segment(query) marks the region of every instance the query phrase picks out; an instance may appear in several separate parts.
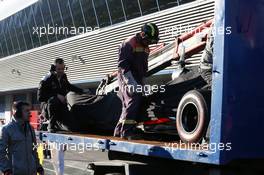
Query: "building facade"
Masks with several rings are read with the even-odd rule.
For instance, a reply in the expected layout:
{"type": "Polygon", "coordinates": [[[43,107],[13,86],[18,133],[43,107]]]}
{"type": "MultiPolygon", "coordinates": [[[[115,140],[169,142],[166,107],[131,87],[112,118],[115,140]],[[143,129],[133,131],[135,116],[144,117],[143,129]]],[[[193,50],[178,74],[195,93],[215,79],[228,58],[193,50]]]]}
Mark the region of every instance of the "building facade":
{"type": "MultiPolygon", "coordinates": [[[[159,26],[161,42],[166,44],[172,42],[178,34],[182,33],[194,27],[200,23],[213,17],[214,9],[214,0],[39,0],[39,1],[9,17],[0,22],[0,117],[10,117],[10,104],[16,100],[26,100],[33,104],[33,106],[37,106],[36,94],[36,90],[41,79],[48,71],[50,66],[56,57],[60,57],[64,59],[68,68],[67,73],[69,78],[72,83],[85,87],[95,87],[102,77],[116,70],[118,46],[125,38],[138,32],[143,24],[147,22],[154,22],[159,26]]],[[[199,64],[199,55],[195,55],[189,61],[195,65],[199,64]]],[[[163,74],[169,75],[173,67],[159,73],[156,77],[163,74]]]]}

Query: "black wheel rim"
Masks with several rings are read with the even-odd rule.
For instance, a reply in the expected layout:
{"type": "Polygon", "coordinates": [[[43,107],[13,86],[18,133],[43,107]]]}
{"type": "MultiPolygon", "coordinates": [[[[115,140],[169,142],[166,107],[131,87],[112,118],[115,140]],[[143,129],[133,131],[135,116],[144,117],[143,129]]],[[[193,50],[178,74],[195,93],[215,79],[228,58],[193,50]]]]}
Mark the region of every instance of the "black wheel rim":
{"type": "Polygon", "coordinates": [[[182,112],[181,119],[182,128],[183,128],[185,132],[189,133],[193,133],[197,129],[199,121],[199,118],[198,109],[194,103],[186,103],[184,107],[182,112]]]}

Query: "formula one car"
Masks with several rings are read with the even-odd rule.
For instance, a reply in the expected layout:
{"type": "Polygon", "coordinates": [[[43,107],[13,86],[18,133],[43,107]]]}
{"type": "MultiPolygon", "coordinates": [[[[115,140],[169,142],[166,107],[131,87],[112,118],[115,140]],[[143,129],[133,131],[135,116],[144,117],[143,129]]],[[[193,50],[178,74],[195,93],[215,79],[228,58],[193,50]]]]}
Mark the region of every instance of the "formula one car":
{"type": "MultiPolygon", "coordinates": [[[[213,20],[209,20],[191,31],[176,38],[174,42],[166,46],[162,44],[152,49],[149,60],[148,77],[172,65],[178,65],[177,77],[163,85],[163,89],[145,96],[145,102],[140,115],[144,116],[145,120],[139,122],[138,127],[140,127],[147,133],[168,133],[178,134],[181,140],[188,143],[199,142],[205,137],[209,122],[210,114],[211,85],[206,82],[198,67],[189,67],[188,58],[204,50],[206,43],[208,30],[211,26],[213,20]]],[[[81,95],[70,93],[67,96],[70,111],[78,121],[79,128],[85,130],[104,130],[113,131],[119,119],[122,107],[121,101],[118,97],[118,86],[115,72],[103,79],[97,89],[96,94],[85,94],[81,95]]]]}

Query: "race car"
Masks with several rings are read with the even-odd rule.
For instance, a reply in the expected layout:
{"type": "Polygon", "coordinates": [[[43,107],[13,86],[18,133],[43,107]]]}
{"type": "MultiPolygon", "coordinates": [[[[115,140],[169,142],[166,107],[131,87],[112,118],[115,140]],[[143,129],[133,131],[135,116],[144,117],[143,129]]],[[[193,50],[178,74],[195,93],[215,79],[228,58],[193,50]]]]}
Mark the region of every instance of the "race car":
{"type": "MultiPolygon", "coordinates": [[[[168,45],[161,44],[151,50],[150,54],[148,76],[150,76],[172,65],[178,65],[177,74],[173,79],[165,84],[155,92],[150,91],[145,97],[144,107],[142,105],[142,111],[139,115],[144,116],[144,121],[139,121],[138,125],[145,133],[164,133],[178,135],[183,142],[190,143],[194,143],[202,141],[206,136],[207,129],[209,124],[210,116],[211,90],[211,85],[206,82],[198,66],[194,67],[188,67],[188,60],[191,56],[204,50],[206,43],[208,31],[212,23],[211,19],[191,31],[176,38],[174,42],[168,45]]],[[[70,112],[78,121],[80,130],[103,131],[113,131],[119,119],[122,107],[121,102],[118,96],[118,88],[116,76],[116,71],[102,80],[96,91],[96,94],[82,94],[68,93],[67,98],[70,112]]]]}

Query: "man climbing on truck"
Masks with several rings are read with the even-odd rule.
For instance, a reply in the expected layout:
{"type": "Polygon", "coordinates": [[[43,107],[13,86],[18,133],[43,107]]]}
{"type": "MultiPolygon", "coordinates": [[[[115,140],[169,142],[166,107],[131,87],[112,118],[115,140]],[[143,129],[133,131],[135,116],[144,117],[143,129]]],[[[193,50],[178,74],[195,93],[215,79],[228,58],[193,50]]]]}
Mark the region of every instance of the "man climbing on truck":
{"type": "Polygon", "coordinates": [[[71,91],[79,93],[83,93],[83,90],[69,83],[69,82],[65,73],[65,67],[64,60],[60,58],[57,58],[54,63],[55,63],[52,67],[49,73],[45,76],[43,78],[40,83],[38,90],[38,99],[41,103],[42,110],[44,110],[45,115],[49,120],[48,131],[52,132],[56,132],[56,130],[66,130],[70,129],[71,130],[75,128],[67,128],[64,126],[71,127],[69,126],[75,127],[74,125],[73,118],[68,115],[68,111],[66,97],[65,97],[68,92],[71,91]],[[64,118],[60,117],[64,116],[64,118]]]}

